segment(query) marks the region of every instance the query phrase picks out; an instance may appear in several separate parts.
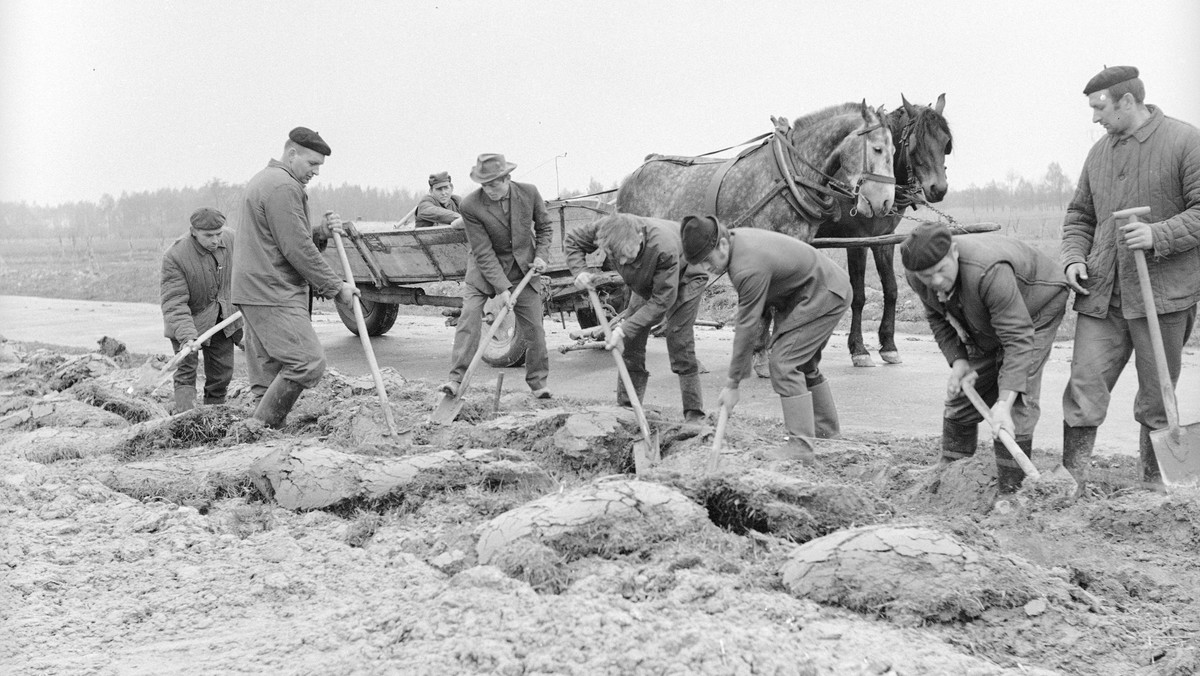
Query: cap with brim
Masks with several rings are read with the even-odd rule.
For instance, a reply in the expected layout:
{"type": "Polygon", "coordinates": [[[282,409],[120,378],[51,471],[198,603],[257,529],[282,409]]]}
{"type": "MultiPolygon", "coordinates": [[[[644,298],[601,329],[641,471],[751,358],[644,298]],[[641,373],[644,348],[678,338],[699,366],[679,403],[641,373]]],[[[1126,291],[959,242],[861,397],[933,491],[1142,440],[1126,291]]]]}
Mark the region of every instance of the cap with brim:
{"type": "Polygon", "coordinates": [[[684,218],[681,223],[681,236],[684,258],[688,263],[693,265],[701,262],[711,253],[716,246],[719,238],[719,223],[715,216],[703,216],[691,215],[684,218]]]}
{"type": "Polygon", "coordinates": [[[197,230],[206,231],[221,230],[227,220],[222,213],[214,209],[206,207],[202,207],[193,212],[190,217],[191,227],[197,230]]]}
{"type": "Polygon", "coordinates": [[[1136,67],[1128,66],[1115,66],[1106,68],[1089,80],[1083,92],[1085,96],[1109,88],[1121,83],[1139,77],[1139,72],[1136,67]]]}
{"type": "Polygon", "coordinates": [[[946,256],[949,251],[952,239],[951,234],[947,226],[943,223],[926,221],[915,227],[901,246],[900,252],[903,265],[907,270],[914,271],[926,270],[936,265],[946,256]]]}
{"type": "Polygon", "coordinates": [[[447,171],[435,173],[430,175],[428,181],[430,188],[436,188],[444,184],[451,184],[452,182],[451,177],[447,171]]]}
{"type": "Polygon", "coordinates": [[[329,146],[320,136],[317,132],[304,127],[295,127],[289,134],[289,138],[292,142],[326,156],[331,155],[331,150],[329,146]]]}

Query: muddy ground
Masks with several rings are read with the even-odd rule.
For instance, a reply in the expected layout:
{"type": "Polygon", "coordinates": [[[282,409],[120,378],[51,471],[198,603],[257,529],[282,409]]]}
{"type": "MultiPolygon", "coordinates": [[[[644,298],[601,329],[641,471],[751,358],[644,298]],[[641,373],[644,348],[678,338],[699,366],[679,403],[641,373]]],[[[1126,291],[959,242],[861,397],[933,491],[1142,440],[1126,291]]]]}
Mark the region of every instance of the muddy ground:
{"type": "MultiPolygon", "coordinates": [[[[2,342],[0,353],[0,674],[342,673],[655,674],[1192,674],[1200,670],[1200,502],[1195,494],[1163,494],[1132,486],[1132,459],[1100,458],[1096,481],[1078,501],[1029,490],[997,504],[990,441],[973,457],[936,472],[937,439],[867,434],[820,442],[816,469],[759,460],[756,453],[783,441],[779,420],[733,417],[718,471],[706,472],[713,430],[655,415],[663,462],[635,478],[631,450],[640,433],[630,411],[594,402],[475,393],[455,424],[437,427],[425,422],[438,397],[428,383],[384,373],[399,434],[387,433],[372,382],[330,373],[319,387],[305,393],[282,431],[265,430],[248,420],[251,401],[239,380],[229,404],[169,416],[168,388],[129,394],[146,367],[111,343],[88,355],[2,342]]],[[[1058,458],[1043,453],[1037,464],[1047,470],[1058,458]]]]}

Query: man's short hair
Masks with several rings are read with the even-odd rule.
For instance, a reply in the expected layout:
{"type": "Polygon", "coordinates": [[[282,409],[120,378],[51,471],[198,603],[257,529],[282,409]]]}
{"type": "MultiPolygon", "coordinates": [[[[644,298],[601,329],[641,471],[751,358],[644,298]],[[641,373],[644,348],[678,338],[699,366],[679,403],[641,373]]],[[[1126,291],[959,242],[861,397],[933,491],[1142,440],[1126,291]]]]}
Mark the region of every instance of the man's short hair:
{"type": "Polygon", "coordinates": [[[1145,95],[1144,85],[1140,78],[1133,78],[1114,85],[1107,89],[1114,105],[1127,93],[1132,94],[1135,103],[1143,104],[1145,95]]]}
{"type": "Polygon", "coordinates": [[[641,237],[640,225],[637,217],[627,214],[617,213],[597,220],[597,245],[608,254],[623,252],[625,244],[641,237]],[[620,252],[617,247],[621,247],[620,252]]]}

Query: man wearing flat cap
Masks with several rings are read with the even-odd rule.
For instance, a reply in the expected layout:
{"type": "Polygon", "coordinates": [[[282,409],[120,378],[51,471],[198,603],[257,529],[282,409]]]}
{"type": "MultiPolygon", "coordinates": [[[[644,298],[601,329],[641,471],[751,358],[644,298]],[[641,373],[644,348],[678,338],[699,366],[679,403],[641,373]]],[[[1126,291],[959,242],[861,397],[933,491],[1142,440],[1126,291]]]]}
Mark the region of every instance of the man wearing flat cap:
{"type": "MultiPolygon", "coordinates": [[[[243,313],[248,372],[252,391],[260,399],[253,417],[272,427],[280,427],[303,390],[318,384],[326,368],[324,351],[312,327],[309,312],[309,293],[348,304],[358,292],[354,285],[342,280],[323,258],[313,240],[305,188],[332,151],[317,132],[299,126],[290,132],[279,160],[273,160],[249,181],[241,199],[238,244],[234,251],[232,283],[233,301],[243,313]]],[[[340,216],[331,213],[325,218],[321,228],[343,233],[340,216]]]]}
{"type": "MultiPolygon", "coordinates": [[[[953,239],[945,223],[925,222],[917,226],[901,246],[901,257],[909,284],[920,298],[935,338],[952,371],[947,383],[940,466],[975,454],[978,424],[983,419],[963,391],[962,383],[971,383],[991,409],[995,438],[1002,427],[1010,433],[1027,456],[1033,458],[1032,438],[1038,420],[1041,377],[1066,307],[1070,289],[1055,260],[1019,240],[992,234],[979,234],[953,239]]],[[[998,491],[1005,494],[1016,492],[1025,475],[1002,442],[994,441],[998,491]]]]}
{"type": "Polygon", "coordinates": [[[429,176],[429,193],[421,198],[416,208],[415,227],[419,228],[452,223],[458,218],[461,210],[459,196],[453,194],[453,186],[449,172],[439,172],[429,176]]]}
{"type": "Polygon", "coordinates": [[[465,279],[462,311],[456,329],[449,380],[439,388],[448,395],[455,396],[481,340],[483,307],[490,297],[508,304],[511,291],[531,269],[535,273],[530,282],[512,302],[518,337],[528,340],[525,365],[527,383],[536,398],[551,397],[547,386],[549,363],[542,321],[541,281],[538,275],[546,267],[552,235],[551,220],[540,193],[534,185],[512,181],[510,175],[517,165],[506,161],[503,154],[480,154],[469,176],[482,186],[461,200],[461,213],[470,251],[465,279]]]}
{"type": "Polygon", "coordinates": [[[689,216],[682,220],[681,233],[684,257],[689,265],[701,266],[713,277],[727,272],[738,297],[735,335],[727,381],[717,400],[730,413],[739,400],[739,383],[750,374],[752,358],[765,310],[774,308],[776,327],[770,347],[769,368],[772,387],[780,397],[788,443],[765,454],[768,459],[797,460],[807,465],[815,463],[814,438],[834,435],[838,427],[837,411],[828,384],[819,367],[821,352],[850,303],[852,292],[847,272],[808,244],[781,233],[753,228],[727,229],[713,216],[689,216]],[[813,391],[822,389],[823,397],[818,403],[813,391]]]}
{"type": "MultiPolygon", "coordinates": [[[[226,217],[215,209],[204,207],[191,213],[189,232],[175,241],[164,255],[161,273],[161,302],[166,336],[177,353],[215,325],[235,313],[231,299],[231,260],[234,242],[234,233],[224,228],[226,217]]],[[[234,368],[234,346],[242,341],[242,320],[236,320],[194,349],[181,360],[174,376],[174,409],[176,413],[194,408],[199,351],[203,353],[205,378],[203,403],[207,405],[224,404],[234,368]]]]}
{"type": "Polygon", "coordinates": [[[1064,465],[1083,484],[1098,426],[1104,422],[1112,388],[1133,353],[1139,388],[1133,417],[1141,424],[1140,449],[1141,481],[1160,483],[1161,479],[1149,432],[1167,426],[1146,313],[1157,313],[1172,383],[1178,379],[1182,350],[1191,333],[1200,296],[1200,143],[1200,132],[1192,125],[1167,116],[1157,106],[1144,104],[1144,85],[1135,67],[1119,66],[1102,69],[1084,88],[1093,118],[1108,134],[1095,143],[1088,155],[1064,222],[1060,257],[1069,284],[1076,292],[1074,307],[1078,313],[1070,379],[1063,397],[1064,423],[1064,465]],[[1145,308],[1133,254],[1135,248],[1145,251],[1156,307],[1145,308]],[[1112,213],[1146,205],[1151,212],[1138,223],[1119,222],[1112,213]]]}

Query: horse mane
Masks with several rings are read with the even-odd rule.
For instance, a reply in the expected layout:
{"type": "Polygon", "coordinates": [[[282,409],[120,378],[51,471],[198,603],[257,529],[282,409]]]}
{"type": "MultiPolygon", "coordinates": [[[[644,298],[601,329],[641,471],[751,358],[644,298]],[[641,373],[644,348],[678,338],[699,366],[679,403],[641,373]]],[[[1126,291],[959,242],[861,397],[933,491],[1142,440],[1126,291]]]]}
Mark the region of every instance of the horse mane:
{"type": "Polygon", "coordinates": [[[832,117],[849,114],[858,114],[862,104],[858,102],[847,102],[840,104],[836,104],[802,116],[795,119],[793,123],[793,129],[806,128],[825,121],[832,117]]]}
{"type": "Polygon", "coordinates": [[[919,106],[913,133],[915,141],[919,144],[923,143],[926,138],[941,132],[947,136],[946,154],[950,154],[952,150],[953,137],[948,122],[942,114],[937,112],[934,108],[927,106],[919,106]]]}

